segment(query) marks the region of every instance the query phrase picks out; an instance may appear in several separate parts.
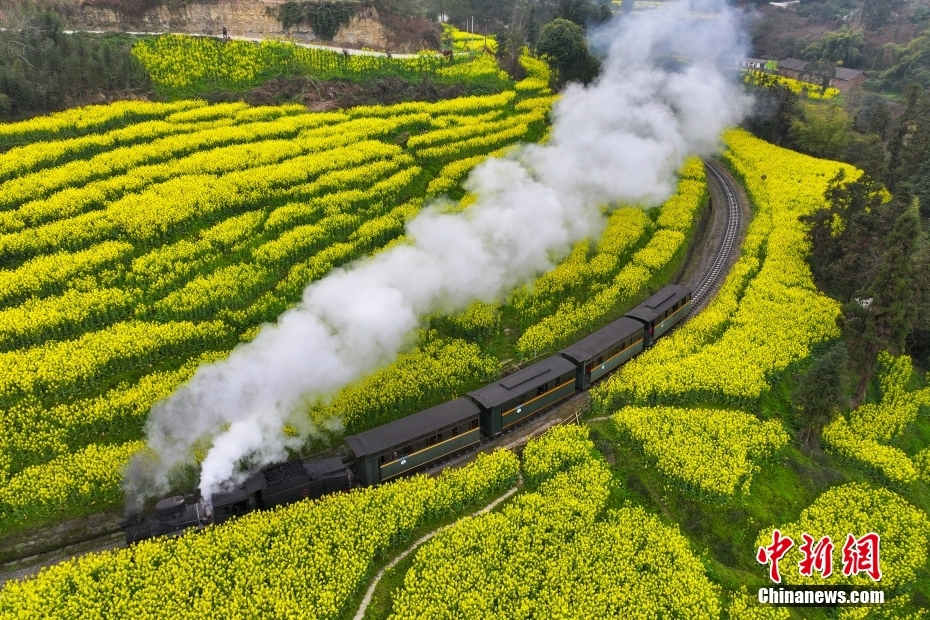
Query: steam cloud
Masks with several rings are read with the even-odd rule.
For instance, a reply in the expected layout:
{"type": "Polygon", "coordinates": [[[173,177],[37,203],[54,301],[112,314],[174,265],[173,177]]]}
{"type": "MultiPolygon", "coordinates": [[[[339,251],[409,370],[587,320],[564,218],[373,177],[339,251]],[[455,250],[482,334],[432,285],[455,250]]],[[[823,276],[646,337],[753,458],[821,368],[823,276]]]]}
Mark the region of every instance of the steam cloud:
{"type": "Polygon", "coordinates": [[[463,213],[443,214],[429,207],[407,225],[410,246],[400,246],[345,269],[339,269],[305,289],[302,302],[262,329],[252,342],[238,346],[225,361],[200,368],[188,384],[152,408],[147,427],[148,445],[158,457],[138,456],[129,467],[124,485],[130,508],[145,497],[165,493],[171,469],[192,462],[194,444],[211,446],[201,465],[200,490],[205,499],[242,481],[246,474],[236,470],[245,459],[255,467],[286,459],[287,448],[298,448],[314,428],[299,412],[302,403],[326,396],[393,360],[419,326],[419,317],[438,311],[455,312],[476,299],[492,301],[549,268],[580,239],[599,234],[605,223],[599,206],[609,202],[657,205],[674,191],[677,170],[688,155],[715,153],[722,130],[738,121],[748,107],[744,94],[716,65],[730,65],[743,55],[745,44],[740,14],[721,0],[684,0],[671,9],[631,15],[609,23],[592,37],[592,45],[607,55],[601,77],[589,87],[569,86],[553,110],[553,127],[549,144],[524,146],[503,159],[490,159],[474,170],[466,185],[479,199],[463,213]],[[694,59],[687,67],[669,68],[675,55],[694,59]],[[281,430],[287,422],[299,430],[298,437],[287,437],[281,430]]]}

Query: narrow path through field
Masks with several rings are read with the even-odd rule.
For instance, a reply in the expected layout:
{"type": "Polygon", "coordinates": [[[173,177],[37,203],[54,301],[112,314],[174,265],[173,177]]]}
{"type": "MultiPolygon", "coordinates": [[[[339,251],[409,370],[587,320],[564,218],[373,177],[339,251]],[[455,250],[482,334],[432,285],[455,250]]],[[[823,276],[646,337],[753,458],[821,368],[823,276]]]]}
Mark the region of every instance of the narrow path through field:
{"type": "MultiPolygon", "coordinates": [[[[439,528],[423,536],[417,540],[408,548],[396,557],[387,565],[378,572],[374,578],[362,601],[360,606],[353,620],[362,620],[378,584],[387,570],[389,570],[395,566],[421,545],[426,542],[439,533],[456,523],[453,523],[439,528]]],[[[522,476],[518,484],[486,506],[470,515],[474,517],[488,512],[492,510],[498,505],[515,494],[519,489],[522,484],[522,476]]]]}

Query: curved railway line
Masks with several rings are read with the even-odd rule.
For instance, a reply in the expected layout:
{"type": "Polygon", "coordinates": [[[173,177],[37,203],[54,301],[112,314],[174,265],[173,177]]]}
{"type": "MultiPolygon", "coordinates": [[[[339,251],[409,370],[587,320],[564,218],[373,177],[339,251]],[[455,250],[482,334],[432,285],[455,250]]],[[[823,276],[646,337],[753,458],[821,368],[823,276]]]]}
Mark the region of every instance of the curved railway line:
{"type": "MultiPolygon", "coordinates": [[[[739,249],[738,241],[745,230],[743,216],[745,210],[740,195],[729,175],[718,162],[710,158],[704,158],[705,166],[721,189],[725,209],[722,222],[715,221],[714,225],[722,229],[719,235],[709,232],[702,241],[720,241],[710,260],[702,260],[708,257],[689,256],[686,260],[706,262],[697,273],[686,279],[693,291],[690,311],[683,320],[667,331],[666,335],[680,328],[688,318],[705,307],[721,284],[739,249]]],[[[433,475],[450,466],[459,466],[471,460],[480,452],[504,447],[512,449],[523,444],[529,439],[539,435],[552,426],[578,420],[590,402],[587,389],[566,400],[543,410],[538,414],[492,438],[483,438],[479,444],[465,452],[448,457],[422,470],[433,475]]],[[[502,371],[504,375],[519,369],[521,365],[502,371]]],[[[714,218],[712,212],[708,217],[714,218]]],[[[710,191],[710,178],[708,184],[710,191]]]]}
{"type": "Polygon", "coordinates": [[[741,209],[736,189],[732,185],[729,179],[720,169],[718,163],[708,158],[704,158],[705,166],[717,180],[723,189],[726,197],[727,209],[727,222],[723,240],[711,267],[704,276],[700,283],[695,287],[692,299],[692,305],[689,316],[704,305],[705,301],[709,301],[710,295],[721,282],[731,261],[736,242],[741,226],[741,209]]]}
{"type": "MultiPolygon", "coordinates": [[[[710,265],[699,277],[697,284],[693,286],[692,305],[687,317],[700,310],[710,300],[712,293],[716,291],[733,259],[742,227],[742,208],[738,194],[729,177],[714,160],[704,158],[705,166],[722,188],[726,206],[726,217],[722,239],[710,265]]],[[[587,391],[583,391],[560,405],[549,409],[550,413],[568,408],[568,416],[539,425],[540,421],[548,417],[546,411],[493,439],[485,440],[477,447],[460,456],[450,458],[427,470],[431,473],[438,472],[447,467],[459,465],[471,459],[480,451],[502,447],[513,449],[525,443],[529,438],[538,436],[553,426],[565,423],[578,421],[581,410],[587,406],[588,398],[587,391]]],[[[362,620],[384,574],[421,545],[448,526],[444,526],[425,535],[397,555],[374,576],[354,615],[354,620],[362,620]]],[[[476,512],[472,516],[486,512],[515,494],[519,488],[515,487],[486,507],[476,512]]],[[[675,331],[687,318],[669,331],[675,331]]]]}
{"type": "MultiPolygon", "coordinates": [[[[722,235],[711,232],[695,242],[716,242],[719,236],[719,245],[710,261],[705,260],[707,256],[688,256],[688,261],[708,262],[689,278],[693,292],[690,316],[704,307],[720,284],[734,258],[743,224],[744,206],[741,202],[739,193],[728,175],[715,160],[705,158],[705,166],[716,183],[722,188],[725,204],[725,221],[719,221],[714,212],[719,205],[714,204],[708,217],[714,220],[711,228],[722,228],[722,235]]],[[[546,410],[496,437],[485,441],[463,453],[445,460],[424,471],[434,473],[451,466],[458,466],[476,457],[479,452],[500,447],[513,448],[540,434],[554,425],[576,420],[589,401],[587,390],[546,410]]],[[[125,546],[123,532],[115,527],[102,535],[97,532],[63,546],[43,550],[39,553],[8,562],[0,567],[0,588],[6,580],[24,578],[36,573],[42,567],[88,553],[125,546]]]]}

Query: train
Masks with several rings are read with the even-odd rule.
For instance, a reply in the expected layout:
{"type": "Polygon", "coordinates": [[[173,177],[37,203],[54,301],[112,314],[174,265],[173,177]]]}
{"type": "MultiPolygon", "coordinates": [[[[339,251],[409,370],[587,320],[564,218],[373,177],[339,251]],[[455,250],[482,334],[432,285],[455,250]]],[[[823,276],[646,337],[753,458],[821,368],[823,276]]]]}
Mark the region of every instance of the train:
{"type": "Polygon", "coordinates": [[[250,512],[364,486],[372,486],[420,471],[496,437],[549,408],[577,394],[647,348],[686,317],[691,312],[693,291],[685,286],[667,285],[622,317],[553,355],[456,399],[343,439],[352,456],[288,462],[260,470],[231,491],[203,500],[197,495],[168,497],[157,502],[151,515],[130,514],[119,521],[129,545],[153,537],[174,535],[216,524],[250,512]]]}

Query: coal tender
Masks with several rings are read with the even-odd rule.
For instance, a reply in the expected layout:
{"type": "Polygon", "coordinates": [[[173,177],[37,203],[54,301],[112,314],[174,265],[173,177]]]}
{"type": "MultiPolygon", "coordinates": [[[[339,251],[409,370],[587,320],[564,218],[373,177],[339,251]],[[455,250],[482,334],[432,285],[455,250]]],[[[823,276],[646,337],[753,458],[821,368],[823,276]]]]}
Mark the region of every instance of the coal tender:
{"type": "Polygon", "coordinates": [[[230,519],[253,511],[295,502],[306,498],[313,499],[338,491],[347,491],[355,485],[352,470],[339,457],[319,460],[289,462],[262,470],[231,491],[214,495],[208,502],[196,496],[176,496],[163,499],[157,503],[153,514],[146,516],[132,514],[118,522],[124,530],[128,544],[155,537],[177,535],[189,529],[198,529],[211,524],[219,524],[230,519]]]}

